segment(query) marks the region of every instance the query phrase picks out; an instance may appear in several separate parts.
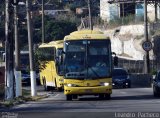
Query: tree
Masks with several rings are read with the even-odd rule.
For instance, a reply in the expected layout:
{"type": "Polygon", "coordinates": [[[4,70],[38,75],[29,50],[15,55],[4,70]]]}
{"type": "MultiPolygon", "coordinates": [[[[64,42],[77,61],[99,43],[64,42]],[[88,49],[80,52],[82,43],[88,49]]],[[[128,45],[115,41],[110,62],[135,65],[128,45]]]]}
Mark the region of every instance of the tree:
{"type": "MultiPolygon", "coordinates": [[[[65,36],[74,31],[78,29],[77,28],[76,23],[71,22],[69,21],[53,19],[48,17],[45,17],[45,42],[49,42],[55,40],[60,40],[64,38],[64,36],[65,36]]],[[[41,17],[38,17],[34,19],[35,23],[34,21],[34,29],[38,29],[39,30],[34,30],[33,37],[33,42],[36,43],[40,43],[41,41],[41,17]]]]}
{"type": "Polygon", "coordinates": [[[54,40],[59,40],[64,38],[64,36],[65,36],[76,30],[77,30],[76,24],[74,23],[73,23],[66,21],[48,21],[46,25],[46,32],[47,30],[46,37],[46,41],[48,42],[54,40]]]}

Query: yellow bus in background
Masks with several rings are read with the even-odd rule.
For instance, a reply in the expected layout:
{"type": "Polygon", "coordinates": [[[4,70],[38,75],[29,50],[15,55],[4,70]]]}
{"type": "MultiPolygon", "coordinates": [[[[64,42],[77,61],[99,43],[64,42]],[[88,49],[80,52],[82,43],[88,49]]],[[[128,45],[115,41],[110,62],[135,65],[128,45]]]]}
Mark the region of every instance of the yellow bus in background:
{"type": "Polygon", "coordinates": [[[50,90],[52,88],[56,89],[60,91],[63,90],[63,69],[62,67],[63,65],[57,62],[59,57],[60,57],[60,53],[63,49],[63,40],[58,40],[60,41],[54,41],[47,43],[41,44],[38,49],[38,59],[40,62],[40,84],[44,86],[45,90],[50,90]]]}
{"type": "Polygon", "coordinates": [[[64,73],[64,93],[66,96],[66,100],[78,99],[78,96],[85,95],[94,95],[99,96],[100,99],[110,99],[112,91],[112,60],[111,43],[109,38],[105,36],[102,32],[98,31],[90,30],[83,30],[79,31],[75,31],[69,35],[65,36],[64,41],[63,55],[64,73]]]}

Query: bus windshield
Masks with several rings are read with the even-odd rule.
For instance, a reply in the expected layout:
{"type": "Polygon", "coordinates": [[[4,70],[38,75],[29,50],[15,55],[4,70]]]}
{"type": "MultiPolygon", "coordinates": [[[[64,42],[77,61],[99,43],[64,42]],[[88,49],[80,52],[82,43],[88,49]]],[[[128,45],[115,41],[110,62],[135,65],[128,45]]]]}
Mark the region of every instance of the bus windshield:
{"type": "Polygon", "coordinates": [[[65,56],[65,60],[64,64],[65,70],[65,78],[74,79],[96,79],[108,77],[111,75],[111,56],[110,45],[110,41],[108,40],[81,40],[79,41],[69,41],[65,42],[65,49],[64,49],[66,53],[65,56]]]}

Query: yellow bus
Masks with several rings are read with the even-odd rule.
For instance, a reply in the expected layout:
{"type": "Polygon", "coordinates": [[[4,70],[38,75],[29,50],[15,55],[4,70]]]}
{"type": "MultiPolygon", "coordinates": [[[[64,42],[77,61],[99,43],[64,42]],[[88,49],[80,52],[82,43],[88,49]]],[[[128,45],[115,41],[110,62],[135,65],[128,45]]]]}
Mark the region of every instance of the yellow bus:
{"type": "Polygon", "coordinates": [[[77,31],[73,32],[69,35],[65,36],[64,41],[63,55],[64,73],[64,93],[66,96],[66,100],[78,99],[78,96],[85,95],[94,95],[99,96],[100,99],[110,99],[112,91],[112,61],[111,44],[110,39],[103,34],[103,33],[99,31],[89,30],[80,30],[82,31],[77,31]]]}
{"type": "Polygon", "coordinates": [[[59,63],[57,63],[57,61],[60,56],[59,56],[61,51],[63,50],[63,40],[58,40],[60,41],[54,41],[47,43],[42,44],[39,46],[38,53],[38,58],[40,62],[40,81],[41,85],[43,85],[46,91],[47,90],[51,90],[49,89],[54,88],[60,91],[63,89],[63,69],[61,64],[59,63]]]}

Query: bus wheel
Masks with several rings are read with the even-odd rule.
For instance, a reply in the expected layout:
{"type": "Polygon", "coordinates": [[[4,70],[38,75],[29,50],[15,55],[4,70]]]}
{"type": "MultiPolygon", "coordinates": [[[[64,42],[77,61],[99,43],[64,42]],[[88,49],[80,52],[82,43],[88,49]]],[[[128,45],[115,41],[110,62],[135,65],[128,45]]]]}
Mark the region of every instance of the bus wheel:
{"type": "Polygon", "coordinates": [[[99,94],[99,98],[102,99],[104,99],[105,95],[103,94],[99,94]]]}
{"type": "Polygon", "coordinates": [[[110,100],[111,99],[111,95],[109,94],[105,94],[105,99],[110,100]]]}
{"type": "Polygon", "coordinates": [[[63,91],[62,87],[59,87],[57,88],[58,92],[62,92],[63,91]]]}
{"type": "Polygon", "coordinates": [[[57,83],[55,78],[55,90],[56,88],[58,92],[59,90],[58,86],[57,88],[57,83]]]}
{"type": "Polygon", "coordinates": [[[72,99],[72,95],[66,95],[66,99],[67,101],[71,101],[72,99]]]}
{"type": "Polygon", "coordinates": [[[78,96],[77,95],[73,95],[73,99],[78,99],[78,96]]]}
{"type": "Polygon", "coordinates": [[[47,91],[51,90],[48,88],[50,87],[46,85],[46,81],[44,77],[43,82],[44,90],[47,91]]]}

